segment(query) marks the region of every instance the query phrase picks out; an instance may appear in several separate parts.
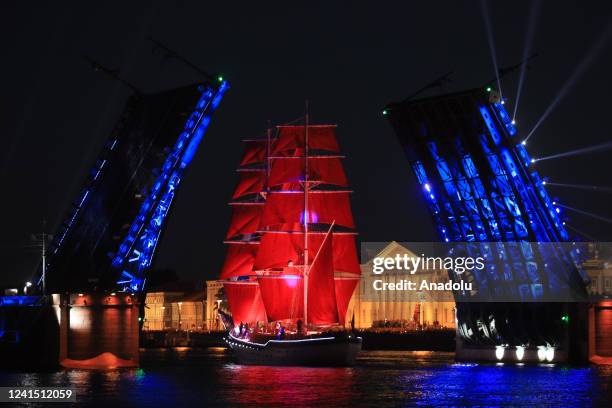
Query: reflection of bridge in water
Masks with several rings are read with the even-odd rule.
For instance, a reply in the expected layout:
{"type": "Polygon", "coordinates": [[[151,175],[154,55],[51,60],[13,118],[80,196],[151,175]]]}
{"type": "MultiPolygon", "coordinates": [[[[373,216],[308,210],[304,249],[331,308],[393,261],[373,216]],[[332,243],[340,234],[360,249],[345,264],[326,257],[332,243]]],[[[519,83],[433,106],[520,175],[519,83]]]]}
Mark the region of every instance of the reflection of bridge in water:
{"type": "Polygon", "coordinates": [[[129,366],[138,364],[138,338],[141,310],[147,275],[177,190],[217,107],[229,86],[220,76],[215,80],[155,94],[134,94],[129,100],[120,119],[86,179],[78,196],[54,237],[48,252],[48,267],[33,289],[41,295],[45,286],[48,297],[20,296],[0,298],[0,354],[17,365],[58,365],[81,367],[129,366]]]}
{"type": "MultiPolygon", "coordinates": [[[[454,291],[457,308],[457,358],[468,360],[515,361],[549,361],[580,360],[595,355],[598,349],[594,341],[594,308],[588,313],[587,278],[580,268],[581,253],[572,243],[566,230],[562,209],[551,200],[532,159],[525,148],[499,94],[490,87],[392,104],[382,112],[390,119],[423,193],[442,243],[448,243],[455,256],[485,257],[488,261],[485,269],[461,275],[449,272],[452,280],[468,279],[478,290],[468,292],[454,291]]],[[[608,308],[602,306],[597,313],[612,313],[608,308]]]]}

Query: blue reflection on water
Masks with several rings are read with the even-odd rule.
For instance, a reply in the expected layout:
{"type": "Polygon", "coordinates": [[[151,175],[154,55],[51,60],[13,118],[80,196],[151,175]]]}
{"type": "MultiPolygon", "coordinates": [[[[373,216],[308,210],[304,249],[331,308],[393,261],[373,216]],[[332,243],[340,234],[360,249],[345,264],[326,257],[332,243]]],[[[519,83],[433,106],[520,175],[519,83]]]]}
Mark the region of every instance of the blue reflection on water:
{"type": "Polygon", "coordinates": [[[79,406],[192,406],[259,406],[282,405],[309,406],[409,406],[416,405],[471,406],[563,406],[608,405],[611,397],[612,367],[565,367],[550,365],[498,365],[454,363],[452,353],[380,351],[363,351],[355,368],[315,368],[243,366],[234,364],[223,349],[196,349],[181,348],[169,350],[146,350],[141,353],[141,368],[104,371],[70,370],[42,373],[0,372],[0,385],[45,386],[75,386],[79,406]]]}

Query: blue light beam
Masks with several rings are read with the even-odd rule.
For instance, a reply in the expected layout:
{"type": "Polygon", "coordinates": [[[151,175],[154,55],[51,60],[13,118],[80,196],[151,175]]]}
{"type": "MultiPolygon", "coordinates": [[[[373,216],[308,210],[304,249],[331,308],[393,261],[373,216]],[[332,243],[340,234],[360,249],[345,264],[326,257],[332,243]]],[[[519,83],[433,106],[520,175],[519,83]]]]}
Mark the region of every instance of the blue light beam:
{"type": "Polygon", "coordinates": [[[612,219],[596,214],[565,205],[558,203],[556,203],[557,207],[561,207],[577,213],[580,214],[591,217],[598,220],[608,223],[612,224],[612,219]]]}
{"type": "Polygon", "coordinates": [[[589,240],[589,241],[598,242],[599,240],[591,235],[588,234],[566,223],[566,227],[580,235],[589,240]]]}
{"type": "MultiPolygon", "coordinates": [[[[535,29],[541,6],[541,0],[534,0],[530,11],[524,45],[522,61],[527,61],[531,48],[535,31],[535,29]]],[[[513,112],[512,121],[515,121],[523,86],[527,66],[526,62],[521,65],[520,74],[517,89],[517,94],[513,112]]]]}
{"type": "Polygon", "coordinates": [[[494,67],[496,77],[498,90],[501,100],[503,100],[501,84],[496,54],[496,52],[493,35],[493,31],[488,6],[485,0],[480,0],[481,10],[487,33],[488,44],[490,49],[492,60],[494,67]]]}
{"type": "Polygon", "coordinates": [[[546,184],[548,186],[553,186],[571,188],[599,192],[607,193],[612,192],[612,187],[605,186],[589,185],[571,184],[563,183],[559,183],[547,181],[546,184]]]}
{"type": "Polygon", "coordinates": [[[580,78],[595,60],[608,41],[612,34],[612,23],[607,25],[607,26],[599,40],[590,48],[585,57],[578,65],[576,69],[567,81],[563,85],[551,103],[547,108],[528,134],[525,140],[526,142],[530,138],[546,118],[549,116],[559,103],[569,92],[575,85],[580,78]]]}
{"type": "Polygon", "coordinates": [[[612,141],[592,146],[588,146],[583,148],[572,150],[570,151],[542,157],[534,159],[536,162],[546,160],[568,157],[580,155],[590,153],[601,152],[609,150],[612,150],[612,141]]]}

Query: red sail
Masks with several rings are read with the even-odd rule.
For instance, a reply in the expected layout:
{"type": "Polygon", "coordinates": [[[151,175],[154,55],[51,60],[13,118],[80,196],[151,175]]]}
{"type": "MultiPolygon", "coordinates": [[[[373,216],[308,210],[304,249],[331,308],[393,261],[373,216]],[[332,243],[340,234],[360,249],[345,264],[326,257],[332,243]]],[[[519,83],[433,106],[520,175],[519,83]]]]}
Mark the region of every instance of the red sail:
{"type": "Polygon", "coordinates": [[[307,297],[308,322],[314,324],[325,325],[339,323],[335,292],[333,262],[332,239],[332,234],[326,234],[322,244],[309,270],[308,276],[307,297]]]}
{"type": "Polygon", "coordinates": [[[267,147],[267,140],[250,140],[245,142],[245,151],[242,158],[240,162],[240,166],[245,166],[257,163],[263,162],[265,158],[267,147]]]}
{"type": "Polygon", "coordinates": [[[225,262],[220,275],[220,279],[227,279],[235,277],[252,275],[253,265],[256,253],[259,246],[258,244],[238,243],[233,243],[228,246],[225,262]]]}
{"type": "Polygon", "coordinates": [[[361,275],[361,269],[357,253],[354,235],[346,234],[334,234],[333,242],[334,260],[334,270],[337,272],[345,272],[357,275],[361,275]]]}
{"type": "Polygon", "coordinates": [[[232,205],[232,216],[229,228],[225,239],[229,239],[238,235],[255,233],[258,229],[263,208],[263,205],[258,205],[249,204],[245,205],[232,205]]]}
{"type": "MultiPolygon", "coordinates": [[[[305,146],[305,126],[301,125],[295,125],[291,126],[278,126],[279,134],[277,139],[273,146],[272,152],[272,156],[283,155],[287,152],[297,148],[301,148],[305,146]]],[[[308,131],[309,149],[324,150],[332,152],[339,152],[339,148],[335,134],[336,125],[319,125],[315,126],[308,126],[308,131]]]]}
{"type": "MultiPolygon", "coordinates": [[[[308,158],[309,175],[308,179],[312,181],[318,181],[322,183],[341,186],[347,186],[348,182],[342,166],[340,158],[322,157],[308,158]]],[[[275,159],[270,174],[269,182],[270,186],[274,186],[286,183],[293,183],[305,180],[305,161],[303,157],[291,157],[289,158],[283,158],[275,159]]]]}
{"type": "Polygon", "coordinates": [[[296,319],[303,318],[303,294],[304,290],[302,277],[294,275],[286,275],[282,276],[262,276],[258,277],[258,281],[260,288],[263,301],[265,308],[268,321],[272,321],[288,319],[296,319]]]}
{"type": "MultiPolygon", "coordinates": [[[[304,208],[304,192],[271,192],[268,196],[261,220],[260,227],[275,226],[284,231],[294,230],[303,222],[304,208]]],[[[354,223],[351,211],[348,192],[311,191],[308,195],[308,204],[309,208],[308,219],[309,223],[333,224],[334,220],[337,225],[349,228],[354,228],[354,223]]]]}
{"type": "Polygon", "coordinates": [[[235,199],[246,195],[259,193],[263,190],[265,177],[265,172],[240,172],[239,181],[233,194],[232,199],[235,199]]]}
{"type": "MultiPolygon", "coordinates": [[[[274,268],[284,268],[290,260],[296,265],[303,265],[304,233],[265,232],[264,234],[253,266],[254,270],[262,270],[274,268]]],[[[356,251],[355,242],[355,236],[351,234],[343,234],[333,234],[333,252],[334,268],[335,272],[346,272],[357,275],[360,275],[360,268],[356,251]]],[[[321,244],[325,234],[321,233],[309,233],[308,237],[309,249],[309,263],[311,263],[321,244]]]]}
{"type": "Polygon", "coordinates": [[[355,289],[355,288],[359,281],[359,278],[347,278],[335,277],[335,291],[337,306],[339,321],[341,325],[345,324],[346,315],[348,306],[355,289]]]}
{"type": "Polygon", "coordinates": [[[224,282],[224,288],[233,320],[236,325],[242,322],[252,324],[258,322],[265,322],[266,318],[264,305],[262,299],[260,290],[257,282],[224,282]]]}

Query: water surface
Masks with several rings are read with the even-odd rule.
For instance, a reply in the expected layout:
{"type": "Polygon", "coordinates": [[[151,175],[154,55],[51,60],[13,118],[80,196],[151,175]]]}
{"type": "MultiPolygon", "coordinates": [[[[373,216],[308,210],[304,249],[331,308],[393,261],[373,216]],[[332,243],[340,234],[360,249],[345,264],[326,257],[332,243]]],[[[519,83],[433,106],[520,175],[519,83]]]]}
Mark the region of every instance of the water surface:
{"type": "Polygon", "coordinates": [[[609,406],[612,395],[612,367],[576,367],[553,365],[497,365],[455,364],[452,353],[428,352],[363,351],[355,368],[314,368],[243,366],[234,364],[225,350],[220,348],[204,349],[176,348],[141,350],[141,368],[103,371],[74,370],[40,373],[0,372],[0,384],[10,386],[75,386],[78,403],[70,406],[140,407],[145,406],[270,406],[281,405],[304,406],[375,406],[379,408],[389,406],[439,405],[450,406],[609,406]]]}

